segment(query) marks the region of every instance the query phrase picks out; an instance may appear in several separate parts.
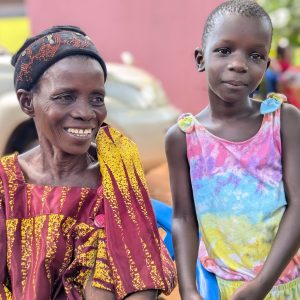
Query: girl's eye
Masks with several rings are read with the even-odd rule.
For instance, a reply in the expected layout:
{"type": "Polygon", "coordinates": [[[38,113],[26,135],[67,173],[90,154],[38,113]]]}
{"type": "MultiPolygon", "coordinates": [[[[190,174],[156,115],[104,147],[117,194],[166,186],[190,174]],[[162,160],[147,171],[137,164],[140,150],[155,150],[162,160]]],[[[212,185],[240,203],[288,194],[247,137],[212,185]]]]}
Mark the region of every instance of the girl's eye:
{"type": "Polygon", "coordinates": [[[226,48],[219,48],[215,51],[218,53],[222,55],[222,56],[226,56],[230,54],[231,53],[230,49],[226,48]]]}
{"type": "Polygon", "coordinates": [[[100,96],[93,96],[90,101],[91,104],[96,106],[100,106],[104,104],[104,97],[99,95],[100,96]]]}
{"type": "Polygon", "coordinates": [[[256,60],[263,60],[264,58],[264,56],[258,53],[253,53],[250,55],[251,59],[256,60]]]}

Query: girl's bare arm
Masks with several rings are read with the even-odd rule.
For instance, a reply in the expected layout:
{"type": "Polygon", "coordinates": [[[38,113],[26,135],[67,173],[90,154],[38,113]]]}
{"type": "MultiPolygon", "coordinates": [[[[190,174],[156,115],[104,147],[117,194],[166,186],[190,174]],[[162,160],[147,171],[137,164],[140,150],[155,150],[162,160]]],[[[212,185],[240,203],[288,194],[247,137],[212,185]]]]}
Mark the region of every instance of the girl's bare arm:
{"type": "Polygon", "coordinates": [[[173,211],[172,234],[175,254],[175,258],[178,274],[179,289],[182,300],[201,299],[197,292],[196,283],[196,264],[198,253],[198,246],[199,242],[198,235],[198,225],[196,217],[195,208],[192,193],[189,170],[189,166],[187,158],[185,134],[175,125],[167,132],[165,144],[167,159],[169,168],[170,180],[173,204],[173,211]]]}

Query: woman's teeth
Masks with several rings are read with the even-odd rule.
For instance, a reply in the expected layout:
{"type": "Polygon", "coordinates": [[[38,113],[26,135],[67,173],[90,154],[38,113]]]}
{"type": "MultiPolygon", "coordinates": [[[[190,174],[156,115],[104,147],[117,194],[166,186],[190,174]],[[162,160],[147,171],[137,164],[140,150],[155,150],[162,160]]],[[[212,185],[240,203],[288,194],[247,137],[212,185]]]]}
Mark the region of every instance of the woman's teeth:
{"type": "Polygon", "coordinates": [[[85,137],[91,135],[92,131],[92,129],[81,129],[73,128],[69,128],[68,127],[67,132],[76,136],[85,137]]]}

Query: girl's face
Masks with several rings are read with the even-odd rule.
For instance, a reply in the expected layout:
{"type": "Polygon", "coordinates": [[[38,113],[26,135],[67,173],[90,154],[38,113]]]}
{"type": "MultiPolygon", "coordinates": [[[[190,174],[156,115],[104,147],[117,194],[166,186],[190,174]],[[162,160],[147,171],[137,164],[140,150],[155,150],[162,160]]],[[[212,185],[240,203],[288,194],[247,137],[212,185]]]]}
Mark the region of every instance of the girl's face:
{"type": "MultiPolygon", "coordinates": [[[[226,102],[234,102],[243,100],[249,96],[256,88],[262,79],[269,63],[269,57],[268,57],[271,40],[271,31],[269,23],[264,20],[236,15],[231,15],[221,16],[217,21],[214,28],[207,38],[206,46],[203,52],[203,61],[207,76],[209,88],[210,97],[220,99],[226,102]]],[[[197,61],[199,64],[199,55],[197,61]]]]}
{"type": "Polygon", "coordinates": [[[39,138],[40,144],[47,143],[55,147],[66,153],[76,155],[86,153],[99,128],[103,122],[107,114],[104,102],[105,91],[104,86],[104,76],[103,71],[99,63],[94,59],[82,56],[70,56],[59,61],[49,68],[42,76],[39,81],[39,86],[36,92],[33,93],[33,98],[34,118],[39,138]]]}

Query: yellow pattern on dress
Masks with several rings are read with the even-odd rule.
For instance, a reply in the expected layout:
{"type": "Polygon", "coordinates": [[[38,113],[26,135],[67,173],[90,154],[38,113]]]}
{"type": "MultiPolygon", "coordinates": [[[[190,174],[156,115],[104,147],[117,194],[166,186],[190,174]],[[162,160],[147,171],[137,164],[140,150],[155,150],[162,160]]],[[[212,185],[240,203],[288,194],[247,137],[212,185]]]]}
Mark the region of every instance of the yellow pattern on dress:
{"type": "Polygon", "coordinates": [[[27,274],[31,264],[32,247],[34,223],[34,219],[33,218],[30,218],[26,219],[22,219],[21,222],[21,254],[22,252],[21,259],[21,268],[22,282],[21,282],[23,290],[24,290],[26,284],[27,274]]]}
{"type": "MultiPolygon", "coordinates": [[[[44,226],[44,224],[46,220],[46,215],[42,215],[35,217],[35,221],[34,232],[35,241],[36,257],[38,258],[40,255],[40,245],[41,233],[44,226]]],[[[36,278],[36,273],[37,269],[38,259],[36,259],[35,264],[33,270],[33,283],[32,281],[34,291],[36,291],[36,284],[35,286],[36,278]]]]}
{"type": "MultiPolygon", "coordinates": [[[[114,287],[116,290],[116,291],[120,298],[124,298],[126,295],[122,282],[120,276],[117,271],[117,269],[116,267],[113,259],[109,252],[107,252],[107,253],[109,260],[110,267],[113,275],[114,281],[114,287]]],[[[95,281],[94,286],[97,286],[96,282],[95,281]]]]}
{"type": "Polygon", "coordinates": [[[46,239],[46,247],[45,264],[45,268],[48,280],[50,280],[49,281],[51,285],[52,278],[51,273],[50,266],[54,258],[57,251],[57,245],[60,233],[60,228],[61,222],[64,217],[63,215],[53,214],[48,216],[48,231],[46,239]]]}
{"type": "Polygon", "coordinates": [[[15,234],[18,223],[18,219],[7,219],[6,221],[7,239],[7,266],[9,271],[11,270],[11,266],[12,250],[13,245],[15,238],[15,234]]]}
{"type": "Polygon", "coordinates": [[[59,271],[59,275],[60,277],[65,269],[66,271],[67,266],[70,265],[71,260],[72,256],[73,248],[72,233],[72,229],[75,225],[76,224],[76,220],[70,217],[67,217],[62,223],[61,225],[63,236],[65,236],[66,240],[66,249],[65,254],[62,265],[59,271]]]}
{"type": "Polygon", "coordinates": [[[95,266],[94,279],[99,280],[99,281],[94,281],[92,282],[92,286],[99,288],[108,290],[108,288],[104,285],[99,282],[100,281],[108,283],[112,285],[113,285],[113,283],[112,276],[110,268],[108,264],[108,259],[106,247],[106,234],[104,229],[99,229],[98,232],[98,247],[95,266]]]}
{"type": "MultiPolygon", "coordinates": [[[[127,254],[130,265],[130,274],[132,278],[134,286],[138,289],[143,289],[144,283],[136,268],[129,249],[123,238],[123,231],[120,219],[117,201],[115,197],[114,190],[110,174],[112,174],[123,197],[128,214],[137,227],[140,226],[136,220],[135,212],[132,207],[132,202],[130,192],[130,185],[133,190],[144,215],[150,223],[150,221],[137,179],[137,175],[138,175],[144,188],[148,192],[145,178],[136,145],[129,139],[113,128],[109,128],[109,132],[112,138],[108,137],[106,133],[101,129],[96,139],[97,146],[98,158],[100,161],[100,168],[103,178],[104,196],[109,201],[114,213],[115,219],[118,220],[118,224],[120,228],[121,234],[127,254]]],[[[149,262],[152,260],[145,244],[143,246],[143,240],[140,235],[140,240],[144,250],[144,254],[146,258],[145,264],[150,271],[151,277],[154,283],[157,287],[162,285],[163,281],[161,277],[158,273],[154,262],[149,262]]],[[[155,238],[156,243],[160,248],[160,241],[155,238]]]]}
{"type": "Polygon", "coordinates": [[[62,189],[60,203],[60,213],[62,212],[63,206],[65,202],[68,192],[70,191],[70,187],[63,187],[62,189]]]}
{"type": "Polygon", "coordinates": [[[11,156],[7,156],[2,158],[3,166],[4,170],[7,175],[8,179],[9,194],[9,198],[8,201],[10,210],[10,214],[13,218],[14,208],[14,202],[15,194],[18,185],[16,181],[16,167],[14,162],[15,161],[11,159],[11,156]]]}
{"type": "Polygon", "coordinates": [[[42,207],[42,209],[44,209],[45,201],[47,198],[49,194],[52,190],[52,187],[50,186],[45,186],[43,192],[41,199],[42,207]]]}
{"type": "MultiPolygon", "coordinates": [[[[94,231],[94,232],[89,238],[87,241],[77,247],[75,255],[75,260],[71,263],[73,264],[77,264],[83,267],[82,271],[78,273],[78,275],[73,279],[77,286],[83,287],[79,290],[83,291],[90,276],[95,263],[96,257],[96,252],[98,241],[98,235],[97,231],[94,231]]],[[[90,226],[91,231],[96,229],[91,227],[90,226]]],[[[78,226],[79,231],[80,230],[80,226],[78,226]]]]}
{"type": "MultiPolygon", "coordinates": [[[[77,219],[70,217],[66,217],[61,213],[70,188],[68,187],[62,187],[61,194],[59,201],[59,214],[43,214],[27,218],[13,218],[15,203],[15,194],[18,185],[17,181],[15,163],[16,155],[11,155],[1,159],[1,164],[7,176],[9,200],[6,204],[10,212],[11,218],[5,220],[6,224],[7,238],[7,262],[8,270],[11,271],[11,265],[16,233],[20,230],[21,254],[21,284],[23,289],[28,285],[27,280],[28,271],[31,267],[33,273],[32,282],[34,293],[39,288],[36,284],[38,263],[41,261],[40,256],[42,253],[41,248],[45,247],[46,251],[44,263],[47,277],[51,286],[52,274],[50,268],[52,262],[58,250],[57,247],[60,236],[64,236],[66,249],[61,268],[59,270],[59,276],[63,276],[63,273],[74,265],[83,267],[76,277],[66,278],[66,291],[70,290],[74,285],[83,287],[77,290],[84,296],[84,287],[95,265],[96,258],[97,254],[104,256],[106,252],[105,233],[103,229],[98,229],[85,223],[78,223],[77,219]],[[35,260],[31,261],[33,255],[37,256],[35,260]],[[98,246],[101,237],[101,250],[98,246]],[[79,247],[74,246],[77,242],[79,240],[79,247]],[[42,234],[46,234],[46,239],[43,238],[42,234]],[[89,238],[85,241],[86,236],[90,234],[89,238]],[[32,252],[34,248],[35,253],[32,252]]],[[[26,184],[26,208],[29,216],[31,215],[32,203],[32,190],[34,185],[26,184]]],[[[45,185],[40,200],[43,208],[46,208],[46,202],[47,202],[53,187],[45,185]]],[[[105,261],[102,261],[102,267],[106,272],[108,276],[102,277],[105,283],[111,284],[113,281],[111,277],[110,269],[107,256],[105,261]]],[[[89,190],[82,188],[80,200],[78,206],[78,213],[80,213],[89,190]]],[[[5,205],[3,196],[5,192],[2,180],[0,180],[0,203],[2,209],[5,205]]],[[[99,195],[92,213],[95,216],[103,200],[99,195]]],[[[4,291],[7,299],[13,299],[9,290],[3,283],[4,291]]]]}
{"type": "Polygon", "coordinates": [[[26,187],[27,204],[27,207],[28,215],[31,216],[31,204],[32,192],[33,186],[30,184],[29,183],[26,187]]]}
{"type": "Polygon", "coordinates": [[[76,217],[77,217],[81,209],[84,202],[87,198],[88,192],[89,194],[89,189],[87,188],[81,188],[80,200],[79,200],[77,213],[76,217]]]}

